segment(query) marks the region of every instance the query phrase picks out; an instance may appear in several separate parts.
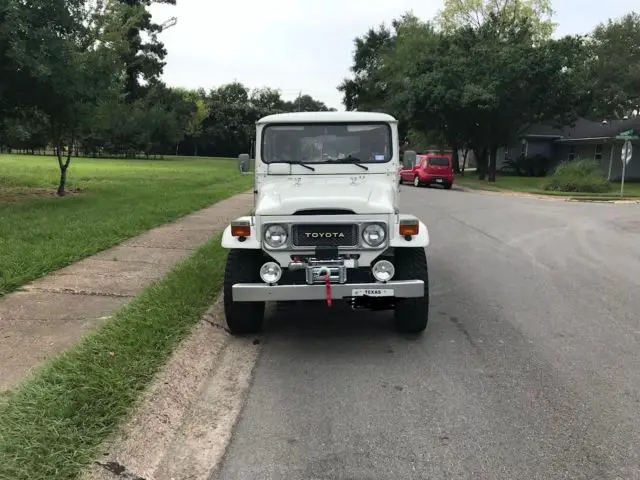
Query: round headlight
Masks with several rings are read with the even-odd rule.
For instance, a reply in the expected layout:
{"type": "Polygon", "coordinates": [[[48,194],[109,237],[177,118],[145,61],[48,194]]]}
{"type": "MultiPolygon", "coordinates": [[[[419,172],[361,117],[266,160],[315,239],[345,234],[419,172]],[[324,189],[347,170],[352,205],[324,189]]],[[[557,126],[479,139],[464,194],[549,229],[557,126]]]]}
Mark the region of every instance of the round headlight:
{"type": "Polygon", "coordinates": [[[393,265],[390,261],[386,260],[380,260],[374,264],[372,269],[372,273],[375,279],[381,282],[386,282],[392,279],[395,273],[395,269],[393,265]]]}
{"type": "Polygon", "coordinates": [[[380,224],[370,224],[364,228],[362,233],[362,237],[366,244],[372,247],[376,247],[381,245],[385,242],[386,234],[385,230],[380,224]]]}
{"type": "Polygon", "coordinates": [[[281,247],[286,244],[287,240],[287,231],[283,226],[276,224],[268,226],[264,234],[264,239],[268,246],[272,248],[277,248],[281,247]]]}
{"type": "Polygon", "coordinates": [[[261,267],[260,272],[260,276],[262,280],[266,283],[271,284],[275,284],[281,278],[282,274],[282,269],[277,263],[273,262],[267,262],[261,267]]]}

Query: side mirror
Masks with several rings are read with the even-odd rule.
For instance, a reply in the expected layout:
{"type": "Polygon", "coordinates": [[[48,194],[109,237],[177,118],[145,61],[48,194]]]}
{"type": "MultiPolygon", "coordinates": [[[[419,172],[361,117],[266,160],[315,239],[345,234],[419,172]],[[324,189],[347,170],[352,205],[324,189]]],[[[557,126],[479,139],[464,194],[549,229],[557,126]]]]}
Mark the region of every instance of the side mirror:
{"type": "Polygon", "coordinates": [[[415,165],[416,161],[417,155],[415,151],[408,150],[404,152],[403,159],[403,168],[408,169],[412,168],[415,165]]]}
{"type": "Polygon", "coordinates": [[[240,173],[243,174],[251,173],[250,170],[250,158],[249,154],[240,154],[238,158],[238,165],[240,173]]]}

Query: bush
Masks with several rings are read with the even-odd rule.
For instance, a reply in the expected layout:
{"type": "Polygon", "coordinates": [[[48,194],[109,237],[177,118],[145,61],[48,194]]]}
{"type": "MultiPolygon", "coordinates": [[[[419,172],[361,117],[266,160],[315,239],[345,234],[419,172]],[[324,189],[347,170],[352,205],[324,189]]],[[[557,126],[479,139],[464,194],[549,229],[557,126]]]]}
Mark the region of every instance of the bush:
{"type": "Polygon", "coordinates": [[[563,163],[557,166],[552,177],[547,180],[543,185],[543,189],[547,191],[572,192],[589,193],[602,193],[610,191],[610,184],[602,175],[600,165],[594,160],[574,160],[574,161],[563,163]]]}
{"type": "Polygon", "coordinates": [[[507,160],[504,164],[502,170],[512,170],[519,176],[542,177],[546,176],[549,170],[550,164],[550,160],[545,156],[540,154],[527,157],[520,156],[514,160],[507,160]]]}

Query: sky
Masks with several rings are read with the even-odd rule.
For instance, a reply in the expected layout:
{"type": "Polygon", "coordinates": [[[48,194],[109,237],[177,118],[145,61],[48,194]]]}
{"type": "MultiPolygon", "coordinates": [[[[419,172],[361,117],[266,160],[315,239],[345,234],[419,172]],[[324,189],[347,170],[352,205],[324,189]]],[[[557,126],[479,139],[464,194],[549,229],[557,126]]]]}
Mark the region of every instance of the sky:
{"type": "MultiPolygon", "coordinates": [[[[150,8],[155,22],[161,23],[174,15],[178,23],[162,33],[161,38],[168,52],[163,78],[167,85],[210,89],[236,80],[251,88],[270,87],[280,89],[284,100],[292,100],[300,93],[310,95],[339,110],[344,110],[341,93],[335,88],[350,72],[355,39],[372,27],[389,22],[409,10],[424,20],[432,19],[443,5],[441,0],[276,0],[264,2],[257,0],[178,0],[175,6],[156,4],[150,8]]],[[[588,33],[594,26],[611,18],[617,18],[635,9],[640,12],[639,0],[554,0],[554,21],[559,24],[555,35],[588,33]]]]}

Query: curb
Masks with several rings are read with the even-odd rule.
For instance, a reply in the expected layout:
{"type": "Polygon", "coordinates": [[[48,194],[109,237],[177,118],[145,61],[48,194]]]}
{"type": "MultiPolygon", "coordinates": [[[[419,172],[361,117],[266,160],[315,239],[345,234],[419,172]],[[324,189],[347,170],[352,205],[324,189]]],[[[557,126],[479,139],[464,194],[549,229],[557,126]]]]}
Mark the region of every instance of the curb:
{"type": "Polygon", "coordinates": [[[571,197],[566,200],[573,202],[592,203],[597,203],[618,204],[640,204],[640,200],[611,200],[589,199],[581,199],[577,197],[571,197]]]}
{"type": "Polygon", "coordinates": [[[524,192],[520,192],[509,190],[497,191],[478,189],[473,188],[469,187],[464,187],[458,186],[458,190],[465,192],[470,192],[488,195],[507,196],[515,197],[532,198],[544,200],[555,201],[568,201],[572,197],[560,196],[545,195],[533,194],[524,192]]]}
{"type": "Polygon", "coordinates": [[[558,195],[548,195],[532,194],[524,192],[519,192],[510,190],[496,191],[487,190],[458,186],[457,189],[464,192],[472,192],[489,195],[513,196],[527,198],[533,198],[545,200],[573,202],[592,203],[627,204],[640,204],[640,199],[618,200],[603,199],[591,198],[583,199],[579,197],[564,196],[558,195]]]}

